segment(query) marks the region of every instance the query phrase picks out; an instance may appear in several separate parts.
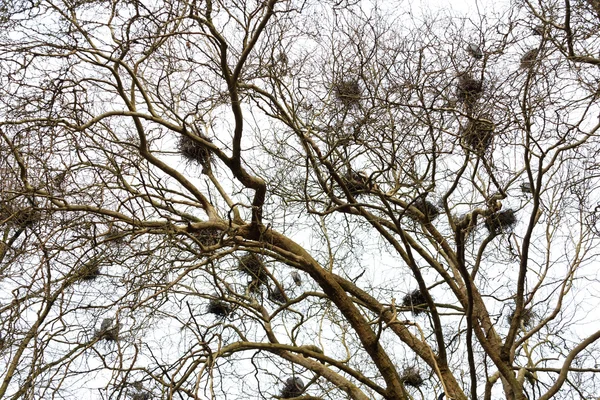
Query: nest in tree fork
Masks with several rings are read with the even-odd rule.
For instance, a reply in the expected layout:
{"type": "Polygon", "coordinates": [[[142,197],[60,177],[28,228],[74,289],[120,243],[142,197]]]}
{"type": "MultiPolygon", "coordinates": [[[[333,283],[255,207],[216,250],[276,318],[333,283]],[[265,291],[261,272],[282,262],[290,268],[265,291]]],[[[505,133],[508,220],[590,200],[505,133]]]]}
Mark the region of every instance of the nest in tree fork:
{"type": "Polygon", "coordinates": [[[117,324],[113,326],[114,318],[105,318],[102,322],[99,330],[95,331],[94,338],[100,340],[105,340],[111,342],[115,342],[119,340],[119,332],[122,324],[117,324]]]}
{"type": "Polygon", "coordinates": [[[334,92],[335,96],[343,105],[348,106],[353,106],[358,104],[360,100],[362,92],[360,85],[358,80],[341,80],[343,81],[336,82],[334,86],[334,92]]]}
{"type": "Polygon", "coordinates": [[[290,377],[285,381],[284,386],[280,395],[280,398],[292,398],[300,396],[303,393],[305,386],[301,378],[297,377],[290,377]]]}
{"type": "Polygon", "coordinates": [[[102,257],[92,257],[79,267],[75,273],[75,277],[76,281],[80,281],[87,282],[93,281],[101,275],[101,269],[102,257]]]}
{"type": "Polygon", "coordinates": [[[243,273],[251,277],[253,282],[255,282],[260,285],[268,281],[268,275],[262,258],[254,253],[248,253],[241,258],[237,268],[243,273]]]}
{"type": "Polygon", "coordinates": [[[204,246],[213,246],[219,243],[221,236],[221,231],[215,228],[204,228],[206,229],[201,229],[194,233],[195,238],[204,246]]]}
{"type": "Polygon", "coordinates": [[[477,80],[466,74],[464,74],[459,76],[458,80],[457,89],[456,95],[458,100],[466,104],[474,104],[481,96],[483,92],[483,84],[481,80],[477,80]]]}
{"type": "MultiPolygon", "coordinates": [[[[426,200],[422,197],[421,197],[414,201],[412,205],[420,211],[424,215],[427,222],[431,222],[437,218],[440,213],[440,209],[436,205],[431,202],[426,200]]],[[[413,219],[418,219],[418,215],[411,213],[409,214],[413,219]]]]}
{"type": "Polygon", "coordinates": [[[534,66],[538,58],[539,50],[537,49],[532,49],[528,51],[522,56],[522,57],[520,61],[520,68],[525,69],[530,68],[534,66]]]}
{"type": "Polygon", "coordinates": [[[208,304],[206,311],[220,318],[224,318],[230,315],[232,311],[231,305],[223,300],[215,299],[211,299],[208,304]]]}
{"type": "Polygon", "coordinates": [[[504,233],[509,232],[513,229],[517,222],[515,212],[511,209],[501,211],[497,212],[487,217],[485,221],[485,226],[488,231],[492,234],[500,234],[504,233]]]}
{"type": "MultiPolygon", "coordinates": [[[[209,149],[194,139],[186,135],[182,134],[179,139],[178,146],[179,150],[184,157],[190,161],[196,162],[206,168],[209,168],[212,161],[212,154],[209,149]]],[[[207,141],[211,141],[207,138],[201,135],[201,138],[207,141]]]]}
{"type": "Polygon", "coordinates": [[[424,312],[428,309],[427,301],[425,297],[419,289],[415,289],[415,290],[408,294],[404,296],[402,304],[405,307],[410,307],[414,315],[418,315],[424,312]]]}
{"type": "Polygon", "coordinates": [[[422,385],[424,381],[419,372],[417,368],[413,367],[407,367],[403,372],[401,376],[401,380],[405,385],[414,387],[416,388],[422,385]]]}
{"type": "Polygon", "coordinates": [[[483,118],[478,119],[470,119],[462,134],[462,138],[464,146],[470,149],[480,156],[484,155],[486,151],[490,148],[493,138],[493,134],[495,127],[494,123],[489,119],[483,118]]]}
{"type": "Polygon", "coordinates": [[[371,190],[372,188],[371,180],[364,171],[359,172],[349,171],[342,178],[344,184],[350,193],[354,196],[362,194],[371,190]]]}
{"type": "MultiPolygon", "coordinates": [[[[534,312],[530,309],[524,309],[520,319],[520,321],[524,327],[529,328],[533,325],[535,317],[536,317],[534,312]]],[[[515,310],[514,310],[508,315],[507,320],[510,325],[511,324],[514,318],[515,310]]]]}

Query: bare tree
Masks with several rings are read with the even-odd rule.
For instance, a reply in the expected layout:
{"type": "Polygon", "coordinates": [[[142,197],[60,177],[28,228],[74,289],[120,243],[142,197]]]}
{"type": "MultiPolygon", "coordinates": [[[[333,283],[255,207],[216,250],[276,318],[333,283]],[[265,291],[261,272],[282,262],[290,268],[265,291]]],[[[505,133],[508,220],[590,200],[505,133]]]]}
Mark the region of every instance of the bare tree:
{"type": "Polygon", "coordinates": [[[8,399],[92,398],[105,399],[207,399],[287,398],[310,399],[493,399],[577,399],[597,396],[600,377],[596,306],[598,301],[599,187],[598,27],[600,12],[597,1],[518,3],[503,11],[461,16],[450,10],[418,13],[388,4],[360,2],[259,1],[17,0],[0,5],[0,172],[0,397],[8,399]]]}

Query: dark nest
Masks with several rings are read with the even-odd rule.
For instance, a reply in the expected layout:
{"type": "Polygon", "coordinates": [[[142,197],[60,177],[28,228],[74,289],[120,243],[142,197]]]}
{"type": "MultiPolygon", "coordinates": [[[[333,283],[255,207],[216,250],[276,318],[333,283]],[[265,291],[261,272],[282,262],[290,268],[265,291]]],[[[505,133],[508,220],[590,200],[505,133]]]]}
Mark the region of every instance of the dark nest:
{"type": "Polygon", "coordinates": [[[495,127],[494,123],[489,119],[482,118],[480,119],[470,119],[462,135],[463,145],[476,153],[476,154],[481,156],[484,155],[491,145],[493,140],[493,134],[495,127]]]}
{"type": "MultiPolygon", "coordinates": [[[[415,201],[412,205],[416,208],[422,213],[423,213],[427,222],[431,222],[437,218],[440,213],[440,209],[433,203],[421,197],[415,201]]],[[[416,215],[410,214],[413,218],[417,219],[416,215]]]]}
{"type": "Polygon", "coordinates": [[[418,315],[426,311],[428,307],[426,299],[419,289],[415,289],[410,293],[404,296],[402,306],[411,308],[414,315],[418,315]]]}
{"type": "Polygon", "coordinates": [[[40,210],[33,207],[25,207],[21,208],[3,200],[0,204],[0,223],[5,223],[8,225],[15,227],[32,227],[40,221],[42,217],[40,210]]]}
{"type": "Polygon", "coordinates": [[[348,107],[353,106],[358,104],[360,100],[362,91],[358,80],[343,80],[338,82],[334,86],[334,92],[335,96],[343,105],[348,107]]]}
{"type": "Polygon", "coordinates": [[[522,57],[520,61],[520,68],[525,69],[533,67],[535,64],[538,56],[539,50],[537,49],[532,49],[528,51],[522,56],[522,57]]]}
{"type": "Polygon", "coordinates": [[[284,386],[280,394],[280,398],[292,398],[300,396],[303,393],[305,386],[301,378],[297,377],[290,377],[285,381],[284,386]]]}
{"type": "Polygon", "coordinates": [[[115,342],[119,340],[119,331],[122,324],[113,325],[114,320],[111,318],[105,318],[102,322],[99,330],[95,331],[94,338],[98,340],[104,340],[110,342],[115,342]]]}
{"type": "Polygon", "coordinates": [[[211,313],[220,318],[225,318],[231,314],[232,308],[230,304],[222,300],[216,299],[211,299],[208,304],[206,310],[207,313],[211,313]]]}
{"type": "Polygon", "coordinates": [[[195,238],[204,246],[213,246],[219,243],[221,236],[221,231],[215,228],[204,228],[206,229],[201,229],[194,233],[195,238]]]}
{"type": "Polygon", "coordinates": [[[102,257],[92,257],[79,267],[76,273],[75,277],[77,281],[83,281],[88,282],[93,281],[101,275],[101,269],[102,257]]]}
{"type": "MultiPolygon", "coordinates": [[[[536,316],[534,312],[530,309],[525,309],[522,314],[521,317],[521,322],[524,327],[528,328],[532,327],[536,316]]],[[[507,320],[509,324],[511,324],[513,320],[515,312],[514,310],[508,315],[507,320]]]]}
{"type": "MultiPolygon", "coordinates": [[[[209,149],[205,147],[201,144],[195,140],[187,136],[182,134],[179,139],[178,148],[182,155],[188,160],[192,162],[196,162],[206,168],[209,167],[212,161],[212,154],[209,149]]],[[[200,137],[203,139],[209,141],[209,139],[204,137],[200,137]]]]}
{"type": "Polygon", "coordinates": [[[251,277],[253,282],[255,282],[259,285],[268,282],[268,275],[262,258],[254,253],[248,253],[241,258],[239,263],[237,269],[243,273],[251,277]]]}
{"type": "Polygon", "coordinates": [[[419,373],[418,369],[414,367],[407,367],[403,372],[401,376],[402,381],[405,385],[415,387],[415,388],[419,387],[423,384],[424,380],[419,373]]]}
{"type": "Polygon", "coordinates": [[[269,288],[269,293],[268,298],[272,301],[278,303],[285,303],[287,302],[287,298],[284,291],[277,286],[273,286],[272,288],[269,288]]]}
{"type": "Polygon", "coordinates": [[[370,179],[364,172],[358,172],[350,171],[345,174],[342,179],[344,184],[350,193],[354,196],[368,192],[372,187],[370,179]]]}
{"type": "Polygon", "coordinates": [[[508,209],[503,211],[497,212],[489,216],[485,220],[485,226],[488,231],[492,234],[500,234],[504,233],[509,232],[513,229],[517,222],[517,219],[515,213],[512,209],[508,209]]]}
{"type": "Polygon", "coordinates": [[[470,76],[465,74],[466,75],[460,75],[458,79],[457,90],[456,94],[457,96],[457,100],[467,105],[472,107],[478,100],[481,96],[483,92],[483,84],[481,80],[475,79],[470,76]]]}

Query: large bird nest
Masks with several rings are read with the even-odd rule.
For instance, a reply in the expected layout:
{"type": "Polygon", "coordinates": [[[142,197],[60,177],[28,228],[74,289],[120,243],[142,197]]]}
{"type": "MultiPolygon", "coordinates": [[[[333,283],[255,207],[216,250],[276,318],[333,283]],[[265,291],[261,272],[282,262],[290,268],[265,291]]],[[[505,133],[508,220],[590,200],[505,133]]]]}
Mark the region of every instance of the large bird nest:
{"type": "Polygon", "coordinates": [[[490,233],[495,235],[509,232],[513,229],[517,222],[516,214],[511,208],[506,210],[500,211],[488,216],[485,220],[485,227],[490,233]]]}
{"type": "Polygon", "coordinates": [[[419,372],[417,368],[413,367],[408,367],[404,369],[404,370],[401,376],[401,380],[405,385],[410,386],[417,388],[421,386],[424,381],[419,372]]]}
{"type": "MultiPolygon", "coordinates": [[[[520,322],[524,328],[530,328],[533,326],[536,316],[534,312],[530,309],[524,309],[520,319],[520,322]]],[[[509,324],[511,324],[514,318],[515,310],[512,310],[510,314],[508,315],[507,320],[509,324]]]]}
{"type": "MultiPolygon", "coordinates": [[[[437,218],[440,213],[440,209],[433,203],[429,201],[422,197],[421,197],[414,201],[412,205],[420,211],[424,215],[426,222],[431,222],[437,218]]],[[[409,213],[410,216],[415,219],[418,219],[416,213],[409,213]]]]}
{"type": "Polygon", "coordinates": [[[410,308],[414,315],[418,315],[424,312],[428,309],[427,301],[425,297],[419,289],[415,289],[410,293],[404,296],[403,299],[402,306],[410,308]]]}
{"type": "Polygon", "coordinates": [[[225,318],[229,316],[232,312],[232,308],[230,304],[223,300],[217,299],[211,299],[208,304],[206,310],[207,313],[210,313],[220,318],[225,318]]]}
{"type": "MultiPolygon", "coordinates": [[[[187,160],[191,162],[195,162],[201,165],[206,169],[210,168],[211,163],[213,159],[213,156],[210,150],[202,144],[194,139],[186,135],[183,134],[179,136],[178,148],[181,153],[187,160]]],[[[208,138],[201,136],[203,140],[211,142],[208,138]]]]}
{"type": "Polygon", "coordinates": [[[94,339],[100,340],[104,340],[108,342],[115,342],[119,340],[119,336],[121,324],[113,325],[115,319],[111,318],[105,318],[102,322],[100,328],[96,331],[94,335],[94,339]]]}
{"type": "Polygon", "coordinates": [[[214,228],[206,228],[198,230],[194,233],[194,237],[204,246],[213,246],[219,243],[221,236],[222,231],[218,229],[214,228]]]}
{"type": "Polygon", "coordinates": [[[34,207],[21,207],[16,205],[11,201],[0,201],[0,225],[5,224],[12,227],[21,227],[19,228],[31,227],[37,224],[42,218],[42,214],[40,210],[34,207]]]}
{"type": "Polygon", "coordinates": [[[462,134],[463,145],[473,151],[478,155],[483,156],[487,152],[491,145],[493,140],[493,133],[495,129],[495,126],[492,120],[487,118],[481,118],[479,119],[470,119],[462,134]]]}
{"type": "Polygon", "coordinates": [[[101,274],[101,266],[103,258],[99,256],[94,256],[89,259],[78,268],[75,272],[75,281],[84,282],[89,282],[93,281],[98,278],[101,274]]]}
{"type": "Polygon", "coordinates": [[[334,93],[337,100],[347,107],[357,105],[360,101],[362,91],[358,80],[354,79],[348,79],[339,81],[334,84],[334,93]]]}
{"type": "Polygon", "coordinates": [[[252,282],[255,282],[259,285],[264,284],[268,282],[268,274],[265,266],[263,261],[261,257],[254,253],[248,253],[240,259],[237,269],[252,278],[252,282]]]}
{"type": "Polygon", "coordinates": [[[300,377],[289,377],[285,382],[279,397],[284,399],[297,397],[301,395],[304,391],[305,387],[304,383],[300,377]]]}
{"type": "Polygon", "coordinates": [[[350,193],[354,196],[360,195],[370,191],[373,186],[369,177],[364,171],[359,172],[349,171],[341,178],[344,184],[350,193]]]}
{"type": "Polygon", "coordinates": [[[470,109],[474,107],[474,105],[479,99],[483,93],[483,81],[472,78],[469,74],[463,74],[458,77],[458,81],[457,88],[456,92],[457,100],[463,103],[470,109]]]}
{"type": "Polygon", "coordinates": [[[520,68],[525,69],[527,69],[533,67],[538,59],[539,49],[535,48],[528,51],[521,57],[520,62],[520,68]]]}

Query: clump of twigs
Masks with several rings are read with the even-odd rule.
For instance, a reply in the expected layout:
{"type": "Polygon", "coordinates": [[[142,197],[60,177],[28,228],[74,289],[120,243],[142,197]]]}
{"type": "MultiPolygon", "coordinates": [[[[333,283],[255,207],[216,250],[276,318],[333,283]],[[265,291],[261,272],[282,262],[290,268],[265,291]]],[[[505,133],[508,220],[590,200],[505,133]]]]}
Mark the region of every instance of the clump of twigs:
{"type": "Polygon", "coordinates": [[[350,79],[348,80],[342,80],[335,83],[334,88],[334,93],[337,100],[341,102],[344,106],[348,107],[356,105],[359,103],[361,97],[362,91],[358,80],[354,79],[350,79]]]}
{"type": "Polygon", "coordinates": [[[254,253],[248,253],[240,259],[237,269],[243,273],[251,277],[253,282],[256,282],[256,284],[260,285],[268,282],[268,274],[265,266],[263,261],[261,257],[254,253]]]}
{"type": "Polygon", "coordinates": [[[528,51],[521,57],[520,64],[520,68],[525,69],[530,68],[534,66],[538,58],[539,50],[535,48],[528,51]]]}
{"type": "Polygon", "coordinates": [[[517,222],[516,214],[511,208],[506,210],[500,211],[488,216],[485,220],[485,226],[488,231],[492,234],[500,234],[509,232],[513,229],[517,222]]]}
{"type": "Polygon", "coordinates": [[[466,107],[468,111],[472,111],[476,102],[478,101],[481,96],[483,92],[483,85],[482,81],[473,78],[467,74],[463,74],[458,77],[457,91],[456,92],[457,100],[463,103],[466,107]]]}
{"type": "Polygon", "coordinates": [[[38,223],[42,217],[40,210],[34,207],[19,207],[9,201],[0,201],[0,224],[5,224],[9,226],[22,228],[31,227],[38,223]]]}
{"type": "Polygon", "coordinates": [[[221,231],[215,228],[205,228],[199,230],[194,233],[195,238],[204,246],[213,246],[219,243],[221,236],[221,231]]]}
{"type": "Polygon", "coordinates": [[[88,282],[93,281],[101,275],[101,271],[102,257],[96,256],[89,259],[79,267],[75,273],[75,280],[82,282],[88,282]]]}
{"type": "MultiPolygon", "coordinates": [[[[427,200],[423,197],[419,197],[418,199],[414,201],[412,205],[420,211],[424,215],[427,222],[431,222],[437,218],[440,213],[440,209],[433,203],[427,200]]],[[[417,215],[413,213],[409,213],[410,216],[416,219],[418,219],[417,215]]]]}
{"type": "Polygon", "coordinates": [[[220,318],[225,318],[231,314],[232,308],[230,304],[225,301],[218,299],[211,299],[208,304],[206,309],[207,313],[210,313],[220,318]]]}
{"type": "MultiPolygon", "coordinates": [[[[195,162],[201,165],[205,168],[209,168],[212,161],[212,154],[210,150],[202,144],[194,139],[186,135],[182,134],[179,139],[178,148],[182,155],[188,160],[192,162],[195,162]]],[[[203,136],[199,136],[206,141],[210,141],[209,139],[203,136]]]]}
{"type": "Polygon", "coordinates": [[[366,173],[362,171],[360,172],[348,171],[342,178],[344,184],[350,193],[354,196],[360,195],[365,193],[371,190],[373,186],[369,177],[366,173]]]}
{"type": "Polygon", "coordinates": [[[111,318],[105,318],[102,322],[99,330],[96,331],[94,335],[94,339],[100,340],[104,340],[108,342],[115,342],[119,340],[119,332],[122,324],[113,325],[115,319],[111,318]]]}
{"type": "MultiPolygon", "coordinates": [[[[524,309],[520,319],[520,323],[521,323],[523,327],[529,328],[533,326],[534,321],[536,317],[535,313],[530,309],[524,309]]],[[[513,311],[508,315],[507,320],[509,324],[511,324],[514,318],[515,310],[511,310],[513,311]]]]}
{"type": "Polygon", "coordinates": [[[402,305],[405,307],[409,307],[414,315],[418,315],[426,311],[428,307],[426,298],[419,289],[414,289],[411,293],[407,294],[403,297],[402,305]]]}
{"type": "Polygon", "coordinates": [[[404,370],[401,376],[402,381],[405,385],[410,386],[417,388],[421,386],[424,381],[419,372],[417,368],[413,367],[408,367],[404,369],[404,370]]]}
{"type": "Polygon", "coordinates": [[[279,398],[292,398],[300,396],[303,392],[305,387],[304,383],[300,377],[289,377],[285,382],[279,398]]]}
{"type": "Polygon", "coordinates": [[[465,146],[481,156],[490,148],[493,138],[493,134],[495,126],[492,120],[485,118],[481,118],[477,119],[470,119],[462,135],[462,139],[465,146]]]}
{"type": "Polygon", "coordinates": [[[271,288],[269,288],[269,296],[268,294],[269,299],[276,303],[286,303],[287,299],[285,292],[277,286],[275,285],[271,288]]]}

